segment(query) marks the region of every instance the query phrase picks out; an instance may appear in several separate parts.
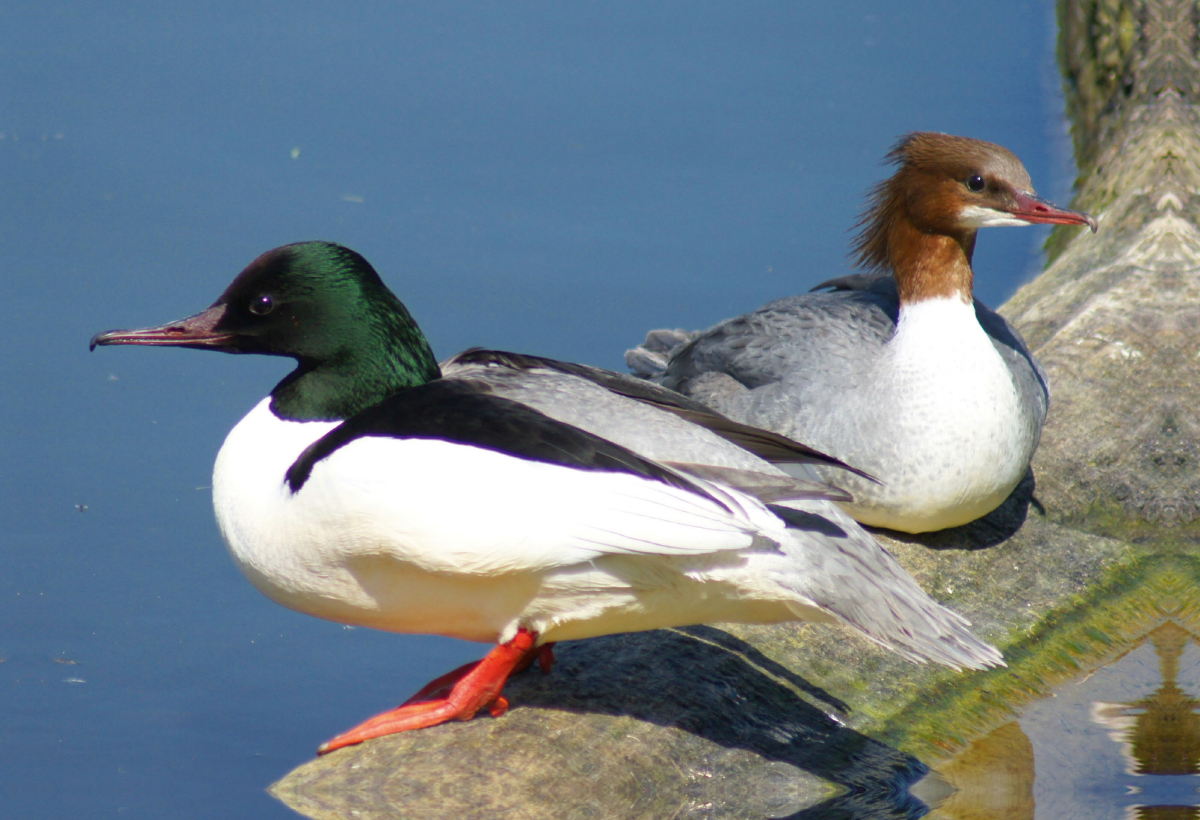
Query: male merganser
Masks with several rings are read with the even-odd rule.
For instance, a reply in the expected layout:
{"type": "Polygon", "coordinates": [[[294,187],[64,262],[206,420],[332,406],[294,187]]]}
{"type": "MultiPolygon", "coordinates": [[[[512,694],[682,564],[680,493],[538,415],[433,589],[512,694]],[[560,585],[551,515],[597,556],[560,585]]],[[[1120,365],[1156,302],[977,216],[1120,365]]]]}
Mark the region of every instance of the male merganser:
{"type": "Polygon", "coordinates": [[[869,272],[817,285],[834,291],[785,298],[701,332],[652,331],[643,345],[626,353],[627,363],[635,373],[678,391],[731,418],[802,440],[871,474],[878,484],[853,475],[836,479],[855,499],[843,507],[864,524],[920,533],[965,524],[995,509],[1021,481],[1038,442],[1050,399],[1045,373],[1011,324],[973,298],[971,259],[979,227],[1049,223],[1087,225],[1095,232],[1097,222],[1086,214],[1065,210],[1036,197],[1024,166],[1010,151],[992,143],[935,133],[914,133],[902,138],[886,159],[900,166],[894,175],[874,188],[854,246],[858,265],[869,272]]]}
{"type": "Polygon", "coordinates": [[[846,623],[907,658],[975,668],[1003,663],[998,651],[971,636],[963,619],[932,601],[882,548],[829,500],[847,496],[814,479],[793,479],[750,451],[781,463],[832,463],[829,458],[783,437],[727,420],[665,389],[630,377],[545,359],[479,350],[462,353],[441,370],[415,321],[361,255],[331,243],[307,242],[271,250],[247,267],[208,310],[155,328],[98,333],[91,346],[125,344],[174,346],[293,357],[299,365],[230,432],[216,460],[212,491],[219,529],[239,569],[268,597],[295,610],[343,623],[499,643],[484,659],[438,678],[407,702],[324,744],[324,752],[373,737],[507,709],[501,690],[509,674],[537,660],[548,669],[553,641],[713,621],[764,623],[805,620],[846,623]]]}

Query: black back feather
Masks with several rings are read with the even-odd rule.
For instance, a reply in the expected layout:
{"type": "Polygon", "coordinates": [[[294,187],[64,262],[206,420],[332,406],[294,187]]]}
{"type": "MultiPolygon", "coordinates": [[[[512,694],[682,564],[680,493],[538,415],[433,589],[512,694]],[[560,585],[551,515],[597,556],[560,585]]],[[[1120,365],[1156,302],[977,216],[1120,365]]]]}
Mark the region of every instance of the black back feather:
{"type": "Polygon", "coordinates": [[[452,380],[437,380],[402,390],[349,418],[308,447],[287,471],[286,480],[293,493],[298,492],[310,477],[315,464],[352,441],[365,437],[390,437],[404,439],[432,439],[480,447],[524,459],[580,469],[633,474],[691,492],[728,510],[728,506],[688,478],[617,444],[550,417],[534,409],[491,393],[482,385],[452,380]]]}

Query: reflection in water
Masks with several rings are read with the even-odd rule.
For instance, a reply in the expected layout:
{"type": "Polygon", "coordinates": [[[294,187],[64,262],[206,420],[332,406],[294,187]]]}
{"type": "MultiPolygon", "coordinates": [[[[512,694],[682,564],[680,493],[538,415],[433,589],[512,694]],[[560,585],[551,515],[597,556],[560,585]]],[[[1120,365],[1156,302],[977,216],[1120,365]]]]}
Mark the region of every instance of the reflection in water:
{"type": "Polygon", "coordinates": [[[940,770],[940,775],[956,790],[937,807],[934,817],[950,820],[1030,820],[1077,817],[1095,820],[1181,820],[1200,816],[1200,702],[1190,691],[1199,681],[1179,682],[1200,667],[1200,656],[1191,633],[1172,621],[1151,630],[1138,644],[1116,661],[1055,691],[1054,696],[1027,709],[1018,722],[1004,724],[973,744],[940,770]]]}
{"type": "Polygon", "coordinates": [[[1131,819],[1142,820],[1189,820],[1193,818],[1200,817],[1200,813],[1196,808],[1187,806],[1155,806],[1151,807],[1136,807],[1135,813],[1131,815],[1131,819]]]}
{"type": "Polygon", "coordinates": [[[1168,623],[1150,633],[1149,637],[1158,653],[1163,683],[1151,697],[1132,703],[1095,702],[1092,706],[1092,720],[1109,729],[1111,738],[1120,744],[1127,763],[1126,773],[1140,775],[1187,775],[1200,773],[1200,718],[1195,711],[1200,702],[1179,688],[1177,684],[1180,657],[1191,638],[1190,634],[1174,623],[1168,623]]]}
{"type": "Polygon", "coordinates": [[[976,742],[939,772],[956,790],[939,808],[939,816],[951,820],[1032,820],[1034,816],[1034,749],[1016,721],[1001,726],[976,742]]]}
{"type": "Polygon", "coordinates": [[[1137,795],[1171,792],[1188,805],[1142,804],[1133,807],[1131,817],[1160,820],[1200,817],[1200,796],[1195,779],[1183,776],[1200,774],[1200,717],[1195,713],[1200,702],[1177,686],[1180,659],[1193,636],[1176,624],[1167,623],[1150,633],[1149,637],[1159,657],[1163,683],[1152,696],[1130,703],[1093,702],[1092,720],[1108,729],[1111,738],[1119,744],[1126,763],[1126,774],[1149,777],[1130,790],[1137,795]]]}

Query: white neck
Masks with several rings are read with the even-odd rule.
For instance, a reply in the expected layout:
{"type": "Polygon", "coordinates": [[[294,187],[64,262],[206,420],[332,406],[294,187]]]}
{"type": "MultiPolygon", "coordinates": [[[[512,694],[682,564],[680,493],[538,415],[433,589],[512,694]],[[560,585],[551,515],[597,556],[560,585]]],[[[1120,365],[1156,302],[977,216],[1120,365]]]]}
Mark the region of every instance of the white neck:
{"type": "Polygon", "coordinates": [[[894,335],[888,343],[885,359],[886,378],[897,388],[895,395],[908,397],[922,406],[924,413],[929,410],[930,402],[944,407],[947,414],[956,415],[951,407],[974,404],[981,394],[1010,393],[1014,390],[1010,372],[977,319],[973,304],[964,302],[957,296],[928,299],[902,305],[894,335]]]}
{"type": "Polygon", "coordinates": [[[911,302],[901,302],[896,329],[890,345],[906,345],[914,343],[936,343],[940,345],[958,337],[987,340],[986,334],[978,322],[972,300],[959,293],[952,296],[935,297],[911,302]]]}

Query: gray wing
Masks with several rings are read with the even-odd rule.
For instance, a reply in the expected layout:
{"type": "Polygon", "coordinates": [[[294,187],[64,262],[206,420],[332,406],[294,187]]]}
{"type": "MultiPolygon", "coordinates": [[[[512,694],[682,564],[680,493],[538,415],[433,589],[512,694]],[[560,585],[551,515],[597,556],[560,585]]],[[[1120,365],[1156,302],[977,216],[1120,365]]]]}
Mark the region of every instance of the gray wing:
{"type": "MultiPolygon", "coordinates": [[[[862,425],[866,436],[883,421],[863,412],[846,418],[839,400],[848,393],[865,392],[871,383],[872,343],[881,350],[893,334],[898,306],[885,295],[865,290],[801,295],[777,300],[745,315],[724,321],[694,336],[671,351],[656,381],[737,420],[825,447],[858,435],[846,425],[862,425]]],[[[839,455],[854,463],[848,452],[839,455]]]]}
{"type": "Polygon", "coordinates": [[[789,502],[771,507],[799,535],[783,547],[797,571],[788,577],[795,593],[885,647],[914,662],[931,660],[956,668],[981,668],[1004,664],[1001,654],[993,647],[975,638],[968,630],[969,621],[932,600],[894,558],[844,512],[827,504],[819,505],[808,502],[789,502]]]}
{"type": "Polygon", "coordinates": [[[643,379],[589,366],[522,354],[474,348],[452,357],[443,367],[461,368],[471,365],[490,366],[515,372],[538,373],[555,372],[591,382],[617,397],[634,400],[673,415],[709,431],[766,461],[777,464],[810,464],[843,469],[871,481],[875,480],[867,474],[809,446],[775,432],[737,422],[688,397],[643,379]]]}
{"type": "MultiPolygon", "coordinates": [[[[815,473],[804,473],[792,479],[765,460],[705,426],[691,421],[687,412],[681,415],[650,402],[624,395],[587,378],[550,367],[525,362],[522,367],[511,366],[511,354],[488,355],[490,351],[473,351],[442,363],[443,379],[467,380],[493,394],[527,405],[549,416],[616,443],[654,461],[664,463],[694,476],[721,482],[770,501],[783,497],[807,497],[843,500],[847,493],[820,480],[815,473]]],[[[639,387],[670,393],[664,389],[640,382],[639,387]]],[[[633,381],[632,376],[610,375],[633,381]]],[[[710,412],[699,406],[697,412],[710,412]]]]}
{"type": "Polygon", "coordinates": [[[672,355],[661,384],[697,398],[687,387],[700,376],[713,372],[722,372],[749,390],[776,382],[799,369],[811,372],[815,380],[840,382],[855,378],[864,359],[863,343],[881,348],[893,335],[898,307],[885,297],[869,291],[841,291],[830,293],[815,293],[775,300],[748,314],[724,321],[702,333],[672,355]]]}
{"type": "Polygon", "coordinates": [[[978,321],[991,338],[993,345],[1004,360],[1013,376],[1023,406],[1037,407],[1036,422],[1038,430],[1044,422],[1050,402],[1050,391],[1048,377],[1040,363],[1029,351],[1022,336],[1005,318],[976,299],[974,304],[978,321]]]}

